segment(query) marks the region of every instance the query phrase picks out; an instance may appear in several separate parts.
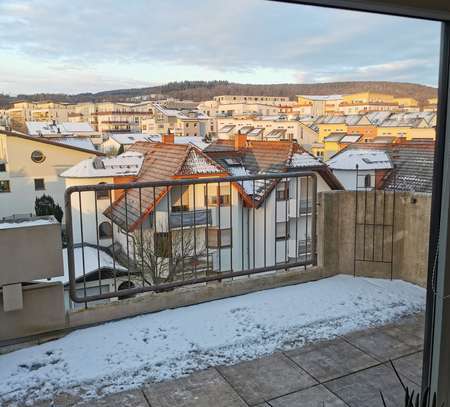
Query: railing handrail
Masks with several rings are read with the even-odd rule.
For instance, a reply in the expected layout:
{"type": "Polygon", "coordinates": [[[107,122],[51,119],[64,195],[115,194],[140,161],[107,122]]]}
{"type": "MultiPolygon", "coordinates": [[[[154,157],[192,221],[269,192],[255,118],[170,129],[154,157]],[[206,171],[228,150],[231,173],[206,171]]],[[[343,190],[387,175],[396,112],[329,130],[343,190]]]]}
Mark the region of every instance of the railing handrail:
{"type": "Polygon", "coordinates": [[[209,183],[219,183],[236,182],[256,180],[285,179],[285,178],[310,177],[316,178],[316,173],[312,171],[296,171],[294,172],[278,172],[239,176],[211,177],[198,178],[192,179],[193,178],[172,179],[161,181],[142,181],[126,183],[110,184],[112,183],[83,185],[71,186],[66,188],[65,195],[67,199],[72,193],[77,192],[97,191],[106,190],[125,190],[137,188],[167,187],[185,185],[195,185],[209,183]]]}

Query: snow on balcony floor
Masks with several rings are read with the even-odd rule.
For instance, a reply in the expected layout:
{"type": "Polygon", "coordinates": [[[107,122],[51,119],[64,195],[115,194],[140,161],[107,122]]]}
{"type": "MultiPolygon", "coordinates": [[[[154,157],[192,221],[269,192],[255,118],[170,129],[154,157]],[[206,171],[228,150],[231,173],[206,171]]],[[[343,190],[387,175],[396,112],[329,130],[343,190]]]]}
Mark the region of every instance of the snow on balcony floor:
{"type": "Polygon", "coordinates": [[[212,365],[229,364],[271,353],[276,350],[302,346],[307,341],[331,338],[350,331],[387,323],[407,314],[424,310],[425,290],[407,282],[352,277],[340,275],[314,282],[263,291],[232,298],[132,318],[76,331],[58,340],[0,356],[0,402],[23,401],[49,397],[57,392],[83,389],[88,397],[101,388],[102,393],[114,392],[135,387],[149,381],[159,381],[180,376],[212,365]]]}

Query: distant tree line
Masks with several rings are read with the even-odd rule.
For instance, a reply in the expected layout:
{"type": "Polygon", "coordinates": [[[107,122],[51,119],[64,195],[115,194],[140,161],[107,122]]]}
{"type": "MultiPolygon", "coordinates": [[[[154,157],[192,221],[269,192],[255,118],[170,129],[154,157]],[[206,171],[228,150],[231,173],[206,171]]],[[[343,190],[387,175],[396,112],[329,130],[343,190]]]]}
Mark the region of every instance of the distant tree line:
{"type": "Polygon", "coordinates": [[[391,94],[395,96],[412,97],[423,103],[429,98],[436,97],[438,89],[428,86],[411,83],[378,81],[338,82],[306,84],[294,84],[290,83],[280,84],[242,84],[225,81],[215,80],[213,81],[187,81],[171,82],[164,85],[143,88],[123,89],[93,93],[83,93],[72,95],[43,93],[28,95],[21,94],[14,97],[4,94],[0,94],[0,106],[4,107],[15,101],[22,100],[34,101],[45,100],[73,103],[82,102],[123,101],[142,96],[147,96],[151,94],[160,94],[181,99],[187,99],[196,101],[209,100],[218,95],[282,96],[288,97],[293,100],[297,94],[345,94],[366,91],[378,92],[391,94]]]}

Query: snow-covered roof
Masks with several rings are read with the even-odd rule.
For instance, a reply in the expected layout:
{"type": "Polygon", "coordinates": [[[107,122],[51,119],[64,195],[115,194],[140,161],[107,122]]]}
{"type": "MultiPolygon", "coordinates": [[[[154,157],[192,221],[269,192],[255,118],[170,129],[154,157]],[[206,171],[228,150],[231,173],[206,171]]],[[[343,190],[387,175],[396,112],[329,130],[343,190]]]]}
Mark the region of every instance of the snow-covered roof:
{"type": "MultiPolygon", "coordinates": [[[[127,272],[126,268],[117,263],[117,261],[114,262],[112,257],[102,250],[89,246],[85,246],[83,247],[78,247],[74,248],[75,276],[77,279],[96,271],[100,268],[109,268],[113,269],[113,267],[119,272],[127,272]],[[83,261],[83,255],[84,257],[84,264],[83,261]]],[[[61,282],[66,285],[69,281],[68,259],[67,249],[63,249],[64,276],[56,277],[39,281],[61,282]]]]}
{"type": "Polygon", "coordinates": [[[375,125],[379,125],[389,118],[392,113],[388,111],[374,111],[376,112],[371,112],[366,115],[368,116],[366,116],[371,123],[375,125]]]}
{"type": "Polygon", "coordinates": [[[336,100],[342,99],[342,95],[339,95],[336,94],[332,95],[297,95],[297,97],[303,97],[303,98],[317,101],[336,100]]]}
{"type": "MultiPolygon", "coordinates": [[[[205,149],[209,144],[210,143],[205,142],[203,138],[198,136],[175,136],[174,139],[174,144],[191,144],[197,147],[201,150],[205,149]]],[[[149,141],[158,142],[162,142],[162,138],[159,134],[155,136],[151,136],[151,140],[149,141]]]]}
{"type": "Polygon", "coordinates": [[[333,157],[325,163],[333,170],[355,170],[357,165],[359,170],[393,169],[391,161],[387,152],[383,150],[365,149],[346,149],[333,157]]]}
{"type": "Polygon", "coordinates": [[[339,141],[342,143],[354,143],[359,141],[362,136],[363,135],[357,134],[347,134],[339,141]]]}
{"type": "Polygon", "coordinates": [[[51,141],[70,146],[84,149],[89,150],[97,151],[91,139],[87,137],[52,137],[51,141]]]}
{"type": "Polygon", "coordinates": [[[301,152],[303,153],[293,153],[291,161],[289,167],[292,168],[301,168],[319,166],[323,165],[322,161],[318,158],[306,152],[301,152]]]}
{"type": "Polygon", "coordinates": [[[141,133],[112,133],[108,136],[118,143],[122,145],[129,145],[133,144],[138,141],[152,141],[153,137],[158,137],[158,135],[153,135],[141,133]]]}
{"type": "Polygon", "coordinates": [[[65,135],[85,133],[93,133],[95,132],[89,123],[85,122],[65,122],[53,124],[53,122],[47,122],[27,121],[26,124],[29,135],[34,136],[48,136],[53,135],[57,136],[59,134],[65,135]]]}
{"type": "Polygon", "coordinates": [[[100,178],[107,177],[130,176],[137,176],[141,168],[144,158],[142,154],[137,152],[128,151],[115,157],[98,157],[84,160],[72,167],[62,173],[61,176],[65,178],[100,178]]]}
{"type": "Polygon", "coordinates": [[[157,110],[167,116],[172,117],[176,117],[183,120],[190,120],[188,119],[197,120],[208,119],[209,117],[201,111],[194,109],[171,109],[163,107],[159,104],[155,103],[154,106],[157,110]]]}

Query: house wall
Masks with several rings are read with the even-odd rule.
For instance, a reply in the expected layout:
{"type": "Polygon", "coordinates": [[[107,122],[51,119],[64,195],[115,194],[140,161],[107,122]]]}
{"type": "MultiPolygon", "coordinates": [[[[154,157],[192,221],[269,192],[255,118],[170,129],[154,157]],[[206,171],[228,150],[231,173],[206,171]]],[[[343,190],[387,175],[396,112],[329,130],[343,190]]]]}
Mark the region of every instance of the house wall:
{"type": "Polygon", "coordinates": [[[61,173],[83,160],[95,156],[95,154],[33,141],[16,137],[0,134],[0,159],[5,159],[7,172],[0,172],[0,180],[9,180],[11,192],[0,193],[0,218],[16,214],[25,214],[34,213],[35,198],[40,197],[44,194],[52,196],[55,201],[64,209],[64,202],[65,180],[60,177],[61,173]],[[47,158],[41,163],[36,163],[31,160],[31,153],[36,150],[41,151],[47,158]],[[45,183],[45,190],[35,190],[34,179],[43,178],[45,183]]]}
{"type": "MultiPolygon", "coordinates": [[[[354,170],[332,170],[337,179],[341,182],[345,189],[351,191],[356,189],[356,169],[354,170]]],[[[371,175],[371,187],[374,187],[376,182],[375,170],[358,170],[358,189],[365,190],[365,181],[364,177],[367,175],[371,175]]]]}
{"type": "MultiPolygon", "coordinates": [[[[110,199],[100,199],[96,200],[96,195],[94,191],[81,192],[81,208],[83,228],[83,239],[84,243],[97,244],[97,225],[105,221],[110,223],[110,220],[103,215],[103,211],[109,207],[110,203],[110,199]],[[97,220],[96,218],[95,208],[97,200],[97,220]]],[[[81,243],[80,208],[79,197],[78,193],[73,193],[71,196],[73,233],[75,245],[81,243]]],[[[102,183],[114,183],[113,177],[103,178],[65,178],[65,187],[83,185],[96,185],[102,183]]],[[[111,239],[99,239],[100,246],[108,246],[112,243],[111,239]]]]}

